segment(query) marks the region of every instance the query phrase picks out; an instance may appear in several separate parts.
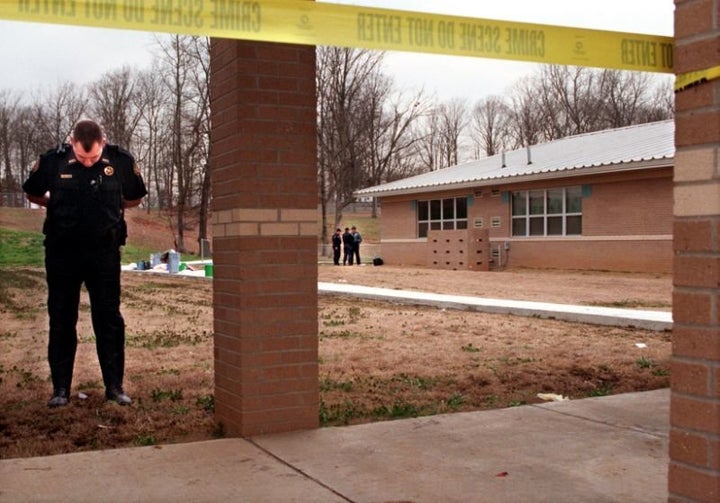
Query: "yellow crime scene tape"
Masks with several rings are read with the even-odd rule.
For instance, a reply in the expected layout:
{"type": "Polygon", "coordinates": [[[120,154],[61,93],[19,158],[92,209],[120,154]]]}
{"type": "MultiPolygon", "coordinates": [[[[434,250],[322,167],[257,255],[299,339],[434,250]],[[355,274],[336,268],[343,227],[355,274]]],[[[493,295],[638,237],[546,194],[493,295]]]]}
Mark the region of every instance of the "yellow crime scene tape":
{"type": "Polygon", "coordinates": [[[675,84],[674,87],[675,91],[680,91],[701,83],[720,78],[720,66],[716,66],[707,69],[685,73],[676,76],[675,84]]]}
{"type": "MultiPolygon", "coordinates": [[[[381,50],[404,51],[629,70],[673,73],[673,37],[492,20],[299,0],[0,0],[0,19],[33,22],[161,32],[235,39],[313,45],[356,47],[381,50]]],[[[688,76],[683,88],[701,81],[688,76]]]]}

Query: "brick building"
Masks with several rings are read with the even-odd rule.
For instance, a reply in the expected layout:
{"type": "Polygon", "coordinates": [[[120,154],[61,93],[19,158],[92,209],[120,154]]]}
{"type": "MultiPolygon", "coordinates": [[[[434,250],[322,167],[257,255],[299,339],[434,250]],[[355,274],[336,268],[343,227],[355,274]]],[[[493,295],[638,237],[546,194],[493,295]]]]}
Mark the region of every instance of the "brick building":
{"type": "Polygon", "coordinates": [[[674,121],[664,121],[579,135],[466,163],[357,191],[358,196],[378,197],[382,208],[381,229],[382,260],[390,264],[407,264],[454,269],[484,270],[507,266],[659,272],[670,272],[672,268],[674,121]]]}

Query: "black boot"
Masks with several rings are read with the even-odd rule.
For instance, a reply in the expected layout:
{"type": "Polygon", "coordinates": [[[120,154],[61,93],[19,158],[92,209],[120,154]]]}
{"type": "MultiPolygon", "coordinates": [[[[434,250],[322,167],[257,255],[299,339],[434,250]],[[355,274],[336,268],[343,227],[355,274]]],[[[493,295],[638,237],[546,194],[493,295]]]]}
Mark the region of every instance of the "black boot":
{"type": "Polygon", "coordinates": [[[47,406],[52,408],[64,406],[68,405],[69,401],[69,391],[64,388],[58,388],[53,391],[53,395],[49,401],[48,400],[47,406]]]}
{"type": "Polygon", "coordinates": [[[123,406],[132,404],[131,398],[119,387],[107,388],[105,395],[107,400],[111,400],[123,406]]]}

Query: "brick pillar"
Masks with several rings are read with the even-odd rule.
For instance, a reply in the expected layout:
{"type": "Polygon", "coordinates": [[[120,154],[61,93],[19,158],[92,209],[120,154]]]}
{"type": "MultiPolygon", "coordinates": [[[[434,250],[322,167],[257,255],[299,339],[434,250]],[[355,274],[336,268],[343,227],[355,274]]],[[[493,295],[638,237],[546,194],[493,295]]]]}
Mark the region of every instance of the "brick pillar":
{"type": "MultiPolygon", "coordinates": [[[[670,437],[669,502],[701,502],[720,501],[720,163],[720,80],[714,80],[676,93],[676,129],[674,233],[673,362],[671,386],[671,426],[670,437]]],[[[704,69],[720,64],[720,0],[675,0],[675,72],[680,73],[704,69]]]]}
{"type": "Polygon", "coordinates": [[[213,203],[215,418],[230,436],[245,436],[318,427],[319,421],[317,302],[317,219],[315,47],[213,39],[211,47],[212,171],[213,203]]]}

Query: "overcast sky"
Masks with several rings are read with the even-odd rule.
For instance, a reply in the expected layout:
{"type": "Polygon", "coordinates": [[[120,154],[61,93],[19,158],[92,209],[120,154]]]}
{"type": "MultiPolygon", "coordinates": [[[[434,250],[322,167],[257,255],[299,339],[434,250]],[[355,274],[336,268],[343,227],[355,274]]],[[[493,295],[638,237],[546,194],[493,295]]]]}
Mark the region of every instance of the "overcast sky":
{"type": "MultiPolygon", "coordinates": [[[[108,70],[126,65],[138,68],[147,67],[152,59],[155,35],[151,33],[54,25],[0,21],[0,60],[4,64],[0,76],[0,89],[46,89],[68,81],[83,83],[91,82],[108,70]]],[[[674,0],[606,0],[589,2],[584,0],[444,0],[332,0],[332,2],[473,17],[671,36],[673,32],[674,0]]],[[[387,53],[386,70],[400,87],[415,89],[421,87],[443,100],[456,97],[474,100],[490,94],[504,94],[516,80],[535,71],[535,64],[475,58],[407,53],[387,53]]]]}

